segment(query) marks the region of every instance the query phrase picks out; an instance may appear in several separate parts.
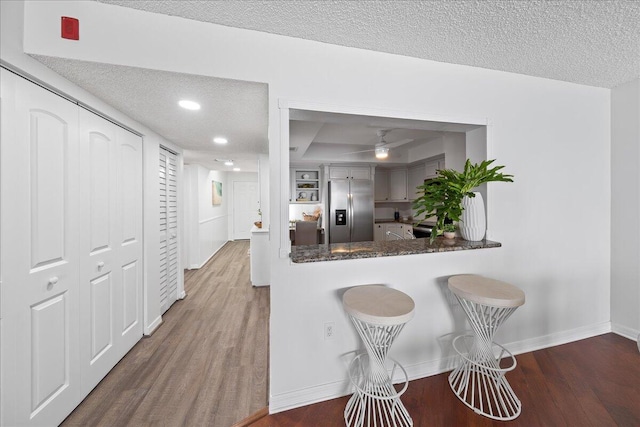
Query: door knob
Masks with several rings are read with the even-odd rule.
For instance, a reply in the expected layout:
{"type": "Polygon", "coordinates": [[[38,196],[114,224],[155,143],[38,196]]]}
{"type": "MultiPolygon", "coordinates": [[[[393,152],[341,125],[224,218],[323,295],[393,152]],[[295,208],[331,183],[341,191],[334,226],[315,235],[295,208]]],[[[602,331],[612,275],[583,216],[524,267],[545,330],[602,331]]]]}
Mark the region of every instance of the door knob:
{"type": "Polygon", "coordinates": [[[53,287],[58,281],[58,277],[55,276],[50,278],[47,284],[47,290],[51,290],[53,287]]]}
{"type": "Polygon", "coordinates": [[[170,238],[175,239],[176,237],[176,233],[171,233],[170,238]]]}
{"type": "Polygon", "coordinates": [[[100,261],[102,262],[98,262],[97,265],[98,270],[101,270],[104,266],[105,265],[104,262],[100,261]]]}

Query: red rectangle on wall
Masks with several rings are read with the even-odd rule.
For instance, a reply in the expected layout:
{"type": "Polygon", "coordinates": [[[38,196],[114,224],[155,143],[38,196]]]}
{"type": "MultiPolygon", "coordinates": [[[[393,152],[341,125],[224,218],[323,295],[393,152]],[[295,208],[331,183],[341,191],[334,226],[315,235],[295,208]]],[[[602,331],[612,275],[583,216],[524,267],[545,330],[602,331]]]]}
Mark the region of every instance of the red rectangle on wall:
{"type": "Polygon", "coordinates": [[[79,40],[79,20],[75,18],[70,17],[66,17],[62,16],[61,19],[61,37],[65,39],[75,40],[79,40]]]}

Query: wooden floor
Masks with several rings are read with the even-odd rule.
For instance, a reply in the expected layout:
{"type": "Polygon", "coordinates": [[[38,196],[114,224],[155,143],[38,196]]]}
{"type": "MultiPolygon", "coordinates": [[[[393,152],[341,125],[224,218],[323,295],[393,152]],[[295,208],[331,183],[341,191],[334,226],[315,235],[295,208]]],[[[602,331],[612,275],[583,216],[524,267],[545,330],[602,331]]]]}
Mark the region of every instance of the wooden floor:
{"type": "Polygon", "coordinates": [[[163,324],[151,337],[143,338],[120,362],[64,422],[62,426],[199,426],[228,427],[267,405],[269,288],[253,288],[250,283],[249,270],[248,241],[228,242],[202,269],[185,272],[186,299],[175,303],[163,317],[163,324]]]}
{"type": "MultiPolygon", "coordinates": [[[[595,427],[614,426],[635,427],[640,426],[640,356],[636,342],[613,334],[606,334],[601,336],[517,356],[517,366],[515,370],[507,374],[507,379],[522,402],[522,413],[516,420],[508,422],[497,422],[476,414],[459,401],[450,389],[447,379],[448,373],[410,382],[409,387],[401,399],[412,417],[416,427],[459,426],[516,426],[537,427],[566,426],[595,427]]],[[[320,426],[325,427],[344,426],[343,413],[348,397],[344,397],[264,417],[249,426],[254,427],[303,427],[320,426]]]]}

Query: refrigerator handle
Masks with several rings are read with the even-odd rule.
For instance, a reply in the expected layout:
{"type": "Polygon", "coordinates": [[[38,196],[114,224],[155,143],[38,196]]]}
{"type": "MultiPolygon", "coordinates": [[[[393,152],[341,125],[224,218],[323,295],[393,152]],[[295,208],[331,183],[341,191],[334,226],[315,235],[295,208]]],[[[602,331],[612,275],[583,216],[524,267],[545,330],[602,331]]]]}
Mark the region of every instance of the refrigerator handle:
{"type": "Polygon", "coordinates": [[[349,193],[348,195],[349,207],[349,216],[350,214],[349,223],[349,240],[352,241],[353,237],[354,223],[353,225],[354,217],[354,216],[353,193],[349,193]]]}

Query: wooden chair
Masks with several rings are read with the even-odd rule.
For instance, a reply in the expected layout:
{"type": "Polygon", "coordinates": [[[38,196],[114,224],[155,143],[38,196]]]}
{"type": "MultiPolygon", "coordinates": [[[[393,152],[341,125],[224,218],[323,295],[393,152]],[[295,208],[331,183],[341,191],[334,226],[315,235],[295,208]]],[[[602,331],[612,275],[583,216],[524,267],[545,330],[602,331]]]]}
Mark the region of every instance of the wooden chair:
{"type": "Polygon", "coordinates": [[[296,221],[295,226],[295,246],[308,245],[318,245],[317,221],[296,221]]]}

